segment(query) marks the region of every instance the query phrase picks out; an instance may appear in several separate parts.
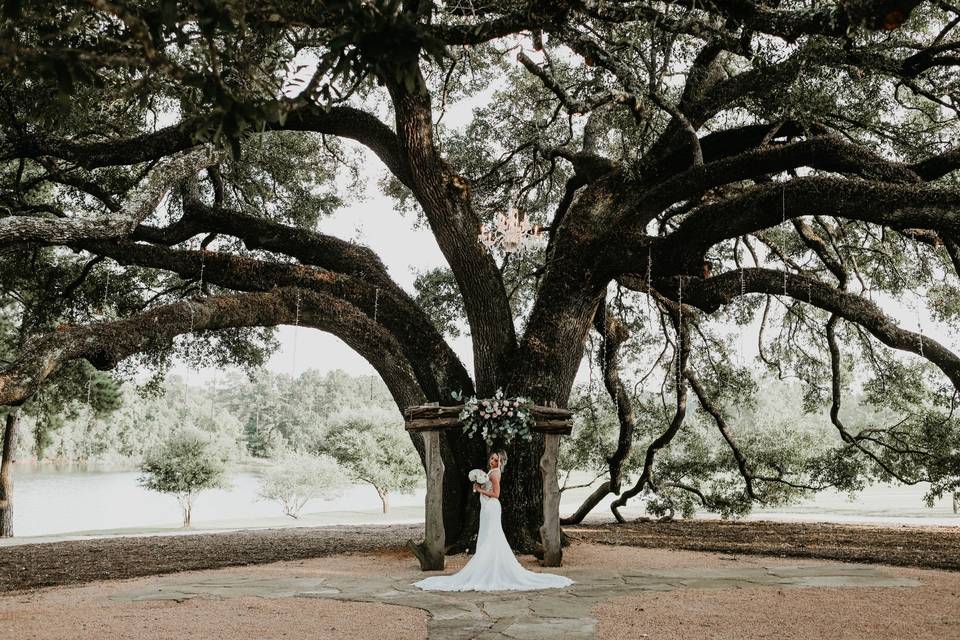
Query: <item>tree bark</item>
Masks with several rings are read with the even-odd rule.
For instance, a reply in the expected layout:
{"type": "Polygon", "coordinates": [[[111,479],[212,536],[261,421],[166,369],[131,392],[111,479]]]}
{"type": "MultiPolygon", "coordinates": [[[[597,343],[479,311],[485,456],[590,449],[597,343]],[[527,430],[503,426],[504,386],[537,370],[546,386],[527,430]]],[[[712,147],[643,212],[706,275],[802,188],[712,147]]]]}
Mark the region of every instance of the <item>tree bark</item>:
{"type": "Polygon", "coordinates": [[[155,167],[144,184],[137,190],[129,202],[106,218],[89,218],[78,216],[69,219],[14,215],[0,219],[0,246],[4,246],[37,242],[63,244],[68,242],[89,239],[104,239],[124,237],[132,233],[140,222],[150,215],[179,181],[194,174],[202,169],[217,163],[224,154],[205,147],[200,147],[190,151],[167,158],[155,167]]]}
{"type": "Polygon", "coordinates": [[[500,501],[501,505],[503,530],[512,548],[519,553],[533,553],[538,555],[542,553],[540,534],[543,510],[543,490],[540,469],[540,460],[544,451],[544,436],[535,433],[531,442],[513,443],[505,448],[508,458],[508,463],[502,472],[500,501]]]}
{"type": "MultiPolygon", "coordinates": [[[[399,147],[409,167],[412,190],[424,212],[439,246],[456,279],[472,335],[475,376],[475,386],[480,393],[491,395],[504,385],[501,366],[517,347],[513,318],[501,273],[492,255],[478,240],[480,220],[473,208],[470,184],[442,159],[434,144],[431,97],[427,91],[411,91],[391,80],[385,79],[393,101],[399,147]]],[[[409,64],[421,82],[425,83],[413,60],[398,60],[398,65],[409,64]]]]}
{"type": "Polygon", "coordinates": [[[340,299],[300,289],[280,287],[269,292],[192,299],[157,307],[126,319],[92,325],[64,326],[55,331],[30,340],[20,352],[16,361],[0,371],[0,404],[18,406],[27,400],[40,384],[68,361],[83,357],[100,369],[110,369],[126,357],[165,344],[180,334],[243,326],[272,326],[291,323],[298,319],[300,326],[308,326],[331,332],[366,358],[382,377],[399,408],[423,402],[423,394],[396,339],[351,305],[340,299]]]}
{"type": "Polygon", "coordinates": [[[183,518],[183,528],[190,528],[192,519],[192,504],[193,498],[190,494],[181,498],[180,500],[183,518]]]}
{"type": "Polygon", "coordinates": [[[17,411],[13,411],[6,416],[3,438],[2,457],[0,464],[0,537],[13,537],[13,471],[14,453],[19,415],[17,411]]]}

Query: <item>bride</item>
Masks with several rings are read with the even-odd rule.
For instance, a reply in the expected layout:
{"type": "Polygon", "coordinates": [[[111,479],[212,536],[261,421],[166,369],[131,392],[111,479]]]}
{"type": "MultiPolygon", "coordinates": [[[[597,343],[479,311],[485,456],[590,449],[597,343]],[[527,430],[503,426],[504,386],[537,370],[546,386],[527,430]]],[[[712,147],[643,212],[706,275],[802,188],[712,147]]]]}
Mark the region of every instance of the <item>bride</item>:
{"type": "Polygon", "coordinates": [[[514,555],[506,539],[501,525],[500,486],[500,477],[508,459],[504,451],[492,453],[489,459],[488,481],[482,485],[474,484],[474,491],[481,494],[480,524],[475,554],[461,570],[455,574],[430,577],[413,584],[424,590],[447,591],[482,591],[531,590],[566,587],[574,583],[569,578],[553,574],[532,572],[524,569],[514,555]]]}

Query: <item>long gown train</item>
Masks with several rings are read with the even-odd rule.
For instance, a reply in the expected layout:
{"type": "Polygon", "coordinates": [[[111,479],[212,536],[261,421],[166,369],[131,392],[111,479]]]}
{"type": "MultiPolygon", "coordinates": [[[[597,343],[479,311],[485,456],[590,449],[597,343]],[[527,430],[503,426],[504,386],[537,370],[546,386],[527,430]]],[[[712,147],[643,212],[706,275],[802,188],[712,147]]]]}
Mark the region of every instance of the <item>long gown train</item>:
{"type": "MultiPolygon", "coordinates": [[[[480,518],[476,552],[464,567],[455,574],[429,577],[413,584],[423,590],[442,591],[477,591],[532,590],[567,587],[574,582],[565,576],[546,573],[539,573],[526,570],[515,557],[504,534],[501,523],[501,506],[498,499],[481,495],[480,518]]],[[[485,486],[489,490],[489,482],[485,486]]]]}

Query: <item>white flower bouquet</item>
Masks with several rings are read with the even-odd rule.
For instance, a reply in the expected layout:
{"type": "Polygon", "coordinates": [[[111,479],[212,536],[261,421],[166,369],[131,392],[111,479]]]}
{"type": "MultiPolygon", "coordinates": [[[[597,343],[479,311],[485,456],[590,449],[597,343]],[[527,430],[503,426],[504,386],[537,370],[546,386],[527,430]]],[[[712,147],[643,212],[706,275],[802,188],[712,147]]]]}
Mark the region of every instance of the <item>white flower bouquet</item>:
{"type": "Polygon", "coordinates": [[[473,483],[480,484],[485,484],[488,480],[488,475],[483,470],[479,469],[474,469],[469,472],[468,477],[473,483]]]}

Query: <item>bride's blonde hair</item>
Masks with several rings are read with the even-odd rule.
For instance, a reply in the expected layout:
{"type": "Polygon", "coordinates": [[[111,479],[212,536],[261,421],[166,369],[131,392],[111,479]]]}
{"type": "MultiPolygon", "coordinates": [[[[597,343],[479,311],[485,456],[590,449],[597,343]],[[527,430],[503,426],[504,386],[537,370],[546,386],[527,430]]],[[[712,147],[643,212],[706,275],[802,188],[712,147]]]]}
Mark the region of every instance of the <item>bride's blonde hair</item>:
{"type": "Polygon", "coordinates": [[[501,470],[501,474],[507,463],[507,456],[506,452],[502,450],[492,452],[498,456],[499,463],[499,467],[501,470]]]}

